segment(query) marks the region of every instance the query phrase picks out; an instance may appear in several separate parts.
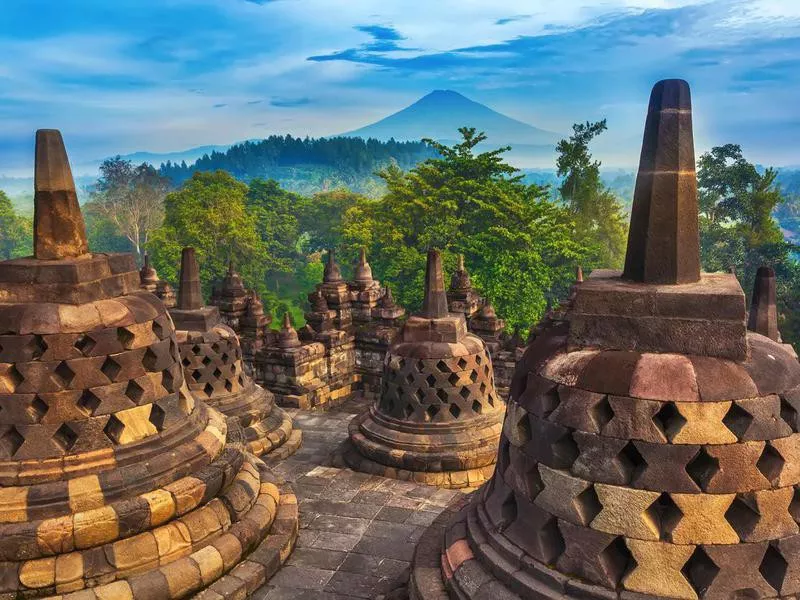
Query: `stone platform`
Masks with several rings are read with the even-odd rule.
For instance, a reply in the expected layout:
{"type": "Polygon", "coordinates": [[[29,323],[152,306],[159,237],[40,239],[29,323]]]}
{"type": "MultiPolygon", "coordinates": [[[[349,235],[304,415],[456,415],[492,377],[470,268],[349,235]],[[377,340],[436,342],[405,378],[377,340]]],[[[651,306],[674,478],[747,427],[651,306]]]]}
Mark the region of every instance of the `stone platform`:
{"type": "Polygon", "coordinates": [[[297,427],[304,431],[303,444],[295,454],[283,460],[266,460],[273,472],[291,484],[299,502],[300,530],[295,549],[281,569],[269,582],[251,597],[256,600],[334,600],[383,598],[407,578],[414,549],[423,534],[447,506],[465,497],[460,491],[443,489],[330,467],[330,456],[347,437],[347,423],[370,405],[369,401],[354,399],[326,413],[287,409],[297,427]]]}

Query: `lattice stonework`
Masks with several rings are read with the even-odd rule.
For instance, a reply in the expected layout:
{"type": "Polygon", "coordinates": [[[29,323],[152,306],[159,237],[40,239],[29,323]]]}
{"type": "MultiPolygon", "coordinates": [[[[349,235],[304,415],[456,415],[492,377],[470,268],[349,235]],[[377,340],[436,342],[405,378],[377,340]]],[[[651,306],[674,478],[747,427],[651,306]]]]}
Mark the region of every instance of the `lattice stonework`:
{"type": "Polygon", "coordinates": [[[244,388],[246,377],[243,369],[241,348],[232,330],[224,325],[219,325],[207,332],[188,332],[185,339],[181,339],[180,350],[182,363],[189,388],[196,395],[208,397],[219,396],[237,393],[244,388]]]}
{"type": "Polygon", "coordinates": [[[387,353],[385,361],[382,394],[379,404],[381,410],[390,416],[414,422],[431,422],[442,423],[468,419],[493,410],[501,404],[495,390],[491,359],[484,350],[477,354],[437,359],[414,359],[387,353]]]}

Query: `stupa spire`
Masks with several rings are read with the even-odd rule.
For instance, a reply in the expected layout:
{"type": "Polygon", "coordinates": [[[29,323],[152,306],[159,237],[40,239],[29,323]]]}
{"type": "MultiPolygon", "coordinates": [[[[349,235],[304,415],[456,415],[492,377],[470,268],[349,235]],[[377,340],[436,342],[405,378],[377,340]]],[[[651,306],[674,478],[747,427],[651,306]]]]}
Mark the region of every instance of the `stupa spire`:
{"type": "Polygon", "coordinates": [[[202,308],[203,304],[199,274],[199,267],[196,258],[195,249],[191,247],[187,247],[182,250],[180,277],[177,308],[181,310],[193,310],[202,308]]]}
{"type": "Polygon", "coordinates": [[[659,284],[676,284],[696,282],[700,277],[698,207],[693,139],[691,102],[689,84],[682,80],[673,79],[657,82],[651,93],[633,202],[623,278],[637,282],[659,284]]]}
{"type": "Polygon", "coordinates": [[[575,282],[576,283],[582,283],[584,279],[583,271],[581,265],[578,265],[576,269],[575,282]]]}
{"type": "Polygon", "coordinates": [[[82,256],[89,252],[84,222],[78,202],[75,186],[61,133],[57,130],[37,130],[36,135],[35,164],[34,227],[34,257],[43,260],[55,260],[82,256]]]}
{"type": "Polygon", "coordinates": [[[335,259],[335,253],[334,249],[329,249],[326,264],[324,268],[323,279],[324,283],[338,282],[342,280],[342,277],[340,269],[335,259]]]}
{"type": "Polygon", "coordinates": [[[447,299],[444,284],[444,280],[441,256],[438,250],[434,249],[428,250],[426,270],[424,299],[421,316],[428,318],[438,318],[447,317],[449,313],[447,299]]]}
{"type": "Polygon", "coordinates": [[[780,341],[780,334],[778,328],[776,297],[776,281],[774,269],[762,265],[757,272],[753,290],[748,322],[748,329],[765,336],[775,341],[780,341]]]}

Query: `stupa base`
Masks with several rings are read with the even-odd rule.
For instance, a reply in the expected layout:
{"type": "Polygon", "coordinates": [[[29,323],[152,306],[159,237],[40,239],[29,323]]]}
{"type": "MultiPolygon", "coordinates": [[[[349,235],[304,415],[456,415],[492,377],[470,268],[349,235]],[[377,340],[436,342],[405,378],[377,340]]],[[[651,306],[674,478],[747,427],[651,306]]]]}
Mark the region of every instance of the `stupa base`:
{"type": "MultiPolygon", "coordinates": [[[[432,434],[426,437],[428,443],[424,445],[417,443],[414,449],[405,449],[400,445],[390,446],[366,437],[362,431],[362,425],[371,418],[371,411],[353,418],[349,425],[349,437],[334,456],[334,464],[348,467],[356,471],[433,486],[468,491],[475,490],[491,478],[495,468],[496,442],[490,441],[475,448],[467,447],[463,450],[437,450],[445,447],[445,439],[453,440],[453,433],[447,433],[438,435],[432,434]]],[[[494,433],[495,427],[489,426],[487,430],[494,433]]],[[[480,428],[475,429],[476,438],[480,428]]]]}

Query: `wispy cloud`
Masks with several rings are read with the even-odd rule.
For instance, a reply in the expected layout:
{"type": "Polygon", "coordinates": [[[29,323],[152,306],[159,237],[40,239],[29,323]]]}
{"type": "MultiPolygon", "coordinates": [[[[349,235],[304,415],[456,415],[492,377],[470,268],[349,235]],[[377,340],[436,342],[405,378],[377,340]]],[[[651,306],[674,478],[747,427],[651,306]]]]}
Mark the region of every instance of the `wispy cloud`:
{"type": "Polygon", "coordinates": [[[504,25],[527,19],[531,17],[531,15],[513,15],[515,16],[506,17],[495,20],[495,25],[504,25]]]}
{"type": "Polygon", "coordinates": [[[270,105],[275,107],[286,108],[292,108],[296,107],[305,106],[311,103],[311,99],[307,97],[301,97],[297,98],[274,98],[270,100],[270,105]]]}

